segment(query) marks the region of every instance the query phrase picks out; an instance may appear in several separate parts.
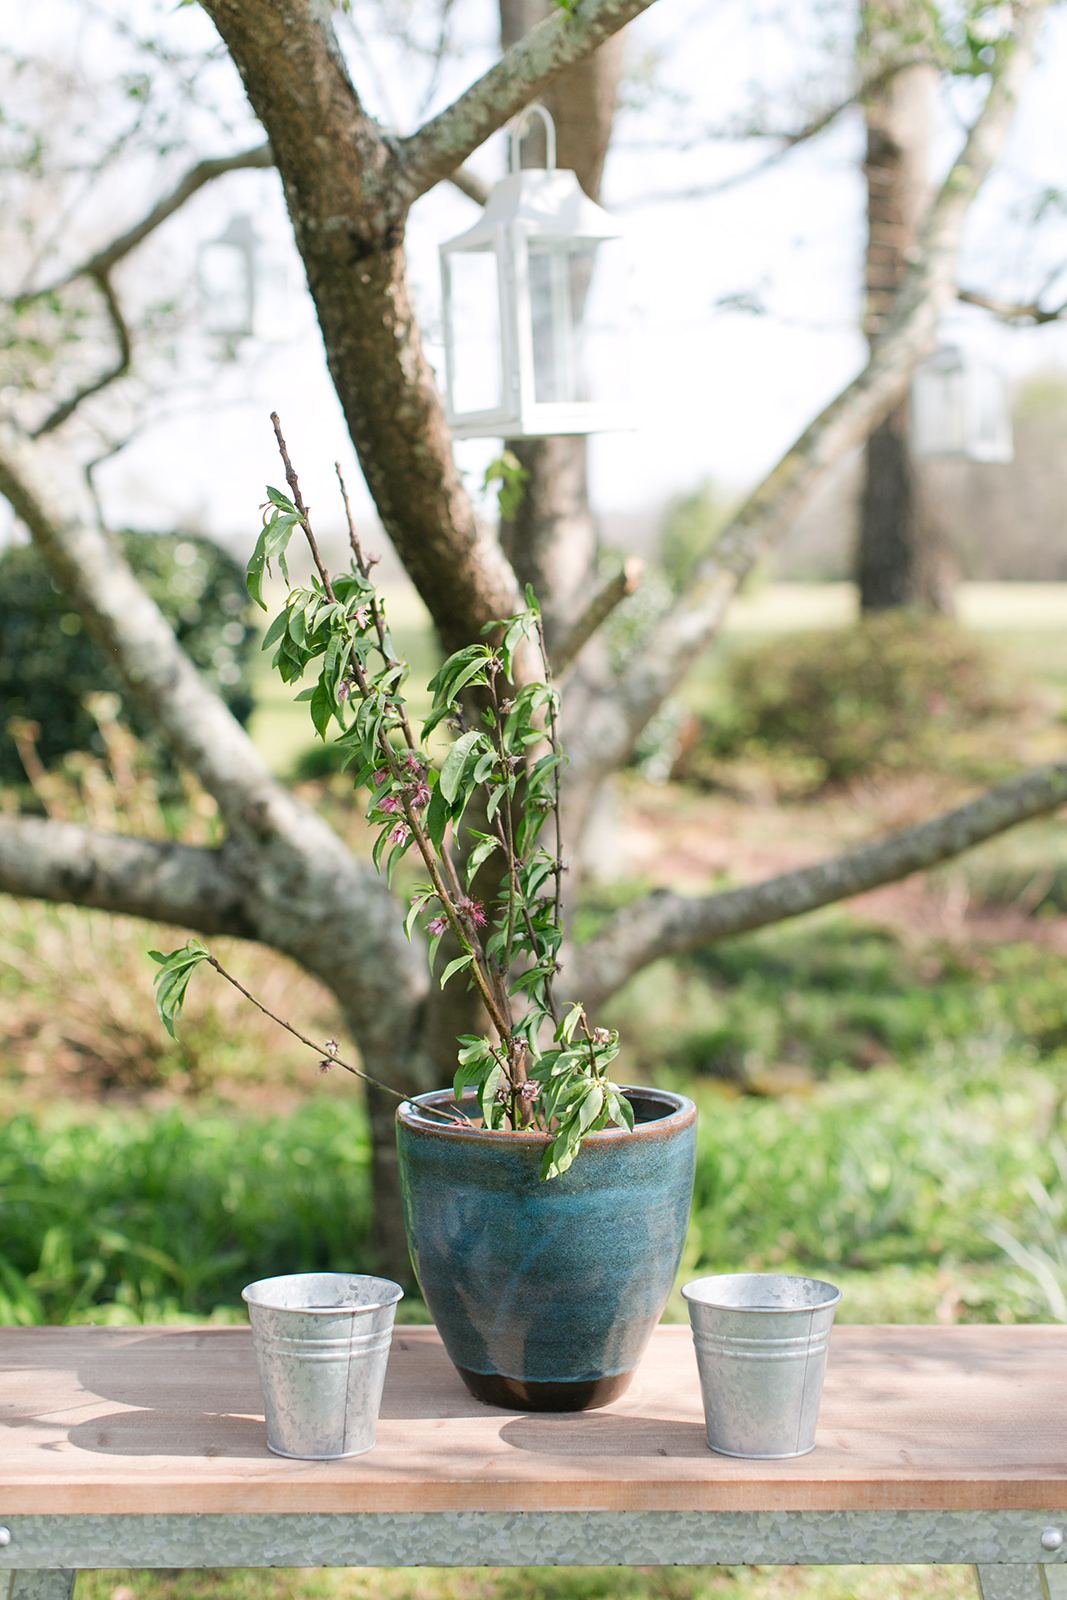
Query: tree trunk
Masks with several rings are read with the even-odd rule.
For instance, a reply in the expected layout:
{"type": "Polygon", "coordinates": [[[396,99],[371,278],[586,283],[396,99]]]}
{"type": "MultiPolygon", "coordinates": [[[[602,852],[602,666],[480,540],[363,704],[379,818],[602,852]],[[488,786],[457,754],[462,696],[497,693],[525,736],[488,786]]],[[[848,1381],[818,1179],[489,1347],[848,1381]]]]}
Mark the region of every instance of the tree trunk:
{"type": "MultiPolygon", "coordinates": [[[[862,612],[915,606],[938,611],[952,611],[951,567],[942,537],[923,514],[919,481],[912,458],[910,432],[910,398],[906,395],[870,436],[865,447],[865,471],[856,549],[856,574],[862,612]]],[[[867,134],[868,240],[866,259],[867,301],[865,327],[873,355],[892,312],[929,203],[928,156],[930,99],[935,79],[934,69],[921,64],[896,73],[870,95],[866,107],[867,134]]]]}

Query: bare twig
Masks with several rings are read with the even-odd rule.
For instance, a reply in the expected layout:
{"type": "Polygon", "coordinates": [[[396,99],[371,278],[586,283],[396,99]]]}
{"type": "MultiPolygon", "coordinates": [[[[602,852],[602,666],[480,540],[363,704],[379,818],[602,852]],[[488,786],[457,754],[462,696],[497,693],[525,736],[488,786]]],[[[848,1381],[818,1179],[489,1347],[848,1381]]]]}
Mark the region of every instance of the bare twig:
{"type": "Polygon", "coordinates": [[[231,171],[253,168],[271,168],[274,164],[274,156],[269,142],[227,157],[208,158],[196,163],[184,176],[170,193],[159,201],[140,222],[55,282],[21,297],[22,300],[37,298],[66,286],[83,276],[97,277],[109,274],[112,268],[172,215],[204,185],[231,171]]]}
{"type": "Polygon", "coordinates": [[[546,658],[546,664],[554,675],[561,675],[574,661],[591,637],[596,633],[620,602],[635,591],[639,583],[644,564],[640,558],[630,557],[624,564],[621,570],[596,593],[586,609],[546,658]]]}
{"type": "Polygon", "coordinates": [[[106,269],[101,268],[90,274],[102,294],[116,338],[118,353],[114,364],[96,379],[82,388],[52,411],[45,421],[30,436],[36,439],[49,434],[65,422],[84,401],[124,376],[129,370],[132,358],[132,343],[128,327],[106,269]]]}
{"type": "Polygon", "coordinates": [[[327,597],[334,604],[336,599],[328,572],[323,562],[311,527],[307,508],[303,501],[297,476],[290,460],[277,412],[272,412],[270,416],[285,469],[286,479],[293,496],[293,501],[301,518],[301,525],[310,549],[327,597]]]}
{"type": "MultiPolygon", "coordinates": [[[[352,1075],[392,1096],[401,1102],[406,1102],[409,1096],[344,1061],[328,1046],[317,1044],[265,1006],[209,953],[206,958],[210,965],[264,1015],[288,1032],[300,1042],[318,1054],[324,1063],[341,1068],[352,1075]]],[[[456,1115],[437,1109],[431,1105],[420,1105],[420,1109],[431,1114],[441,1116],[444,1120],[469,1125],[469,1119],[457,1109],[456,1115]]]]}
{"type": "Polygon", "coordinates": [[[709,182],[680,189],[658,188],[640,195],[629,197],[615,209],[627,210],[654,204],[679,202],[706,198],[728,191],[762,175],[779,164],[799,146],[817,137],[835,122],[843,113],[860,104],[877,90],[883,88],[898,74],[915,66],[939,64],[927,49],[902,56],[864,77],[853,92],[810,119],[798,129],[788,131],[762,130],[756,127],[739,129],[731,135],[725,131],[710,136],[717,139],[768,139],[778,141],[779,147],[743,170],[709,182]]]}
{"type": "Polygon", "coordinates": [[[981,294],[977,292],[959,289],[956,296],[960,301],[986,309],[999,319],[1008,322],[1027,322],[1036,325],[1043,325],[1061,320],[1067,313],[1067,301],[1055,308],[1045,309],[1036,303],[1014,303],[981,294]]]}

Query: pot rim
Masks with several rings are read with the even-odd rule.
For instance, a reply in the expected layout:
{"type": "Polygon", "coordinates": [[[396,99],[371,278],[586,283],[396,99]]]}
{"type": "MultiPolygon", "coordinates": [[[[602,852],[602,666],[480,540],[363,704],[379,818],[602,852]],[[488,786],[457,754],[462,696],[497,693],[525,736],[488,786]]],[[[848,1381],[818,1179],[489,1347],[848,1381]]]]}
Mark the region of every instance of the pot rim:
{"type": "Polygon", "coordinates": [[[401,1285],[372,1274],[316,1272],[311,1273],[281,1274],[255,1281],[241,1290],[241,1297],[246,1303],[259,1309],[305,1315],[320,1316],[365,1313],[394,1306],[405,1296],[401,1285]],[[283,1305],[266,1297],[262,1291],[270,1292],[271,1286],[284,1282],[298,1281],[307,1278],[332,1278],[347,1281],[358,1279],[388,1286],[395,1293],[379,1294],[376,1299],[368,1295],[367,1300],[351,1306],[299,1306],[283,1305]]]}
{"type": "Polygon", "coordinates": [[[717,1310],[764,1315],[790,1315],[829,1309],[836,1306],[842,1298],[841,1290],[828,1281],[802,1274],[755,1272],[709,1274],[684,1284],[679,1292],[688,1303],[717,1310]],[[800,1306],[766,1305],[742,1305],[727,1298],[715,1299],[710,1296],[716,1292],[710,1286],[735,1281],[739,1278],[767,1278],[814,1285],[827,1291],[826,1297],[816,1303],[800,1306]],[[709,1286],[704,1293],[695,1292],[709,1286]]]}
{"type": "MultiPolygon", "coordinates": [[[[480,1141],[496,1141],[513,1147],[517,1144],[540,1146],[547,1144],[553,1135],[538,1131],[489,1129],[448,1123],[418,1113],[420,1105],[455,1101],[453,1091],[448,1088],[430,1091],[402,1102],[397,1109],[396,1118],[406,1126],[421,1131],[433,1130],[450,1136],[476,1138],[480,1141]]],[[[583,1137],[583,1144],[605,1142],[631,1136],[651,1135],[686,1125],[696,1119],[696,1105],[692,1099],[675,1091],[642,1085],[620,1084],[621,1092],[662,1099],[672,1107],[664,1116],[647,1122],[635,1123],[633,1130],[617,1127],[604,1128],[583,1137]]]]}

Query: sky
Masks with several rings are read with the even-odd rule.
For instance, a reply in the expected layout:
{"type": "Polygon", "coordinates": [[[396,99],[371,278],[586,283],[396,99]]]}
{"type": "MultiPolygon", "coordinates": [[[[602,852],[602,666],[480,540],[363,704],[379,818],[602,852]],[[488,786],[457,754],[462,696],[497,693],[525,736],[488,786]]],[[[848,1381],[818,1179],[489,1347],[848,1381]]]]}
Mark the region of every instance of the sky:
{"type": "MultiPolygon", "coordinates": [[[[755,114],[777,126],[795,126],[845,91],[852,11],[833,0],[659,0],[628,30],[629,97],[640,108],[621,116],[601,199],[624,224],[632,265],[634,430],[591,439],[591,491],[599,511],[646,513],[709,477],[732,493],[757,482],[809,420],[862,366],[866,348],[858,331],[864,239],[863,126],[858,112],[846,111],[827,132],[754,179],[697,199],[663,197],[721,183],[763,159],[773,147],[764,142],[709,140],[701,130],[755,114]]],[[[114,525],[193,527],[232,542],[256,526],[264,481],[278,478],[268,412],[279,410],[310,501],[334,507],[333,461],[342,461],[363,523],[372,516],[329,378],[274,173],[235,173],[203,190],[128,264],[124,281],[134,301],[154,276],[168,273],[185,284],[185,382],[165,420],[141,433],[96,474],[108,518],[114,525]],[[247,340],[230,362],[197,324],[196,250],[247,211],[291,284],[285,317],[270,338],[247,340]]],[[[970,219],[960,278],[971,286],[1011,296],[1029,293],[1067,252],[1067,224],[1053,210],[1036,237],[1021,216],[1040,190],[1067,191],[1067,15],[1048,18],[1041,55],[1003,157],[970,219]]],[[[337,26],[364,101],[388,125],[407,132],[425,115],[426,69],[384,34],[379,7],[359,0],[337,26]]],[[[445,183],[416,204],[408,232],[410,270],[431,360],[441,362],[437,245],[472,224],[478,208],[445,183]]],[[[996,361],[1016,383],[1037,367],[1067,366],[1067,326],[1011,330],[962,305],[944,317],[943,337],[996,361]]],[[[66,249],[99,244],[133,222],[189,159],[184,153],[109,189],[71,218],[66,249]]],[[[494,59],[495,11],[489,0],[456,0],[456,51],[427,95],[428,110],[438,109],[494,59]]],[[[12,13],[18,49],[62,47],[89,76],[110,71],[96,32],[64,33],[71,0],[43,0],[12,13]]],[[[975,98],[966,88],[936,106],[932,177],[948,168],[975,98]]],[[[213,67],[212,94],[225,107],[232,149],[256,140],[233,69],[225,62],[213,67]]],[[[498,440],[459,442],[456,458],[475,492],[498,440]]],[[[174,12],[166,26],[185,45],[212,37],[207,18],[192,5],[174,12]]],[[[470,163],[492,181],[504,172],[503,139],[497,135],[470,163]]],[[[219,150],[218,128],[207,118],[192,130],[203,154],[219,150]]],[[[407,0],[412,29],[427,36],[421,0],[407,0]]]]}

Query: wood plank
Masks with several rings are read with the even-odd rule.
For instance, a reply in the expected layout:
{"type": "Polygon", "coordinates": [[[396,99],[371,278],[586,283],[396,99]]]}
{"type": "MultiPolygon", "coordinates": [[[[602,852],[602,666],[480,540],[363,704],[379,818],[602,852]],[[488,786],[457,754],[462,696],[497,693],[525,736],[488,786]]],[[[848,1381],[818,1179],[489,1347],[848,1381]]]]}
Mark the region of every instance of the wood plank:
{"type": "Polygon", "coordinates": [[[1067,1432],[1061,1422],[1067,1327],[873,1327],[849,1326],[834,1332],[816,1451],[791,1462],[745,1462],[718,1456],[707,1450],[692,1341],[687,1327],[660,1328],[627,1396],[602,1411],[566,1416],[501,1411],[469,1398],[431,1328],[401,1327],[394,1337],[377,1447],[366,1456],[332,1463],[294,1463],[268,1453],[249,1332],[233,1328],[44,1328],[0,1330],[0,1514],[274,1511],[580,1510],[1037,1509],[1067,1507],[1067,1432]]]}

